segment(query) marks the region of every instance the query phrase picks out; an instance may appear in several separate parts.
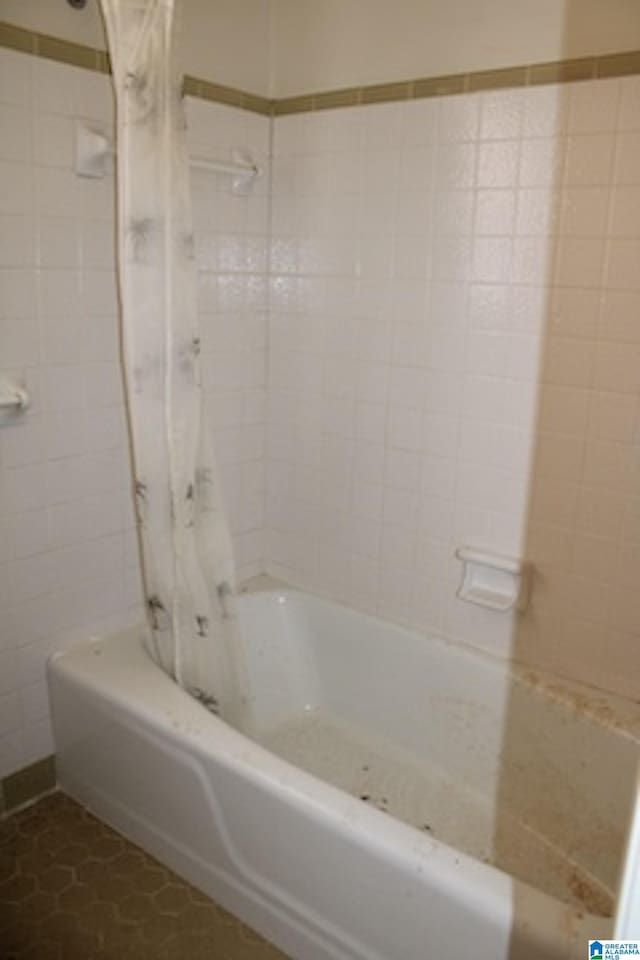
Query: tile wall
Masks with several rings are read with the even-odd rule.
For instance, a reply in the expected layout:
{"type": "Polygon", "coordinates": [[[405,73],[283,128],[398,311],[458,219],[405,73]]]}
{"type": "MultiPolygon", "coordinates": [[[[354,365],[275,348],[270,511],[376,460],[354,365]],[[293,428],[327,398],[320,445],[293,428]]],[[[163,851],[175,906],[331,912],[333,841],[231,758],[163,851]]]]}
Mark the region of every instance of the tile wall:
{"type": "Polygon", "coordinates": [[[636,650],[640,609],[633,586],[640,578],[640,270],[640,78],[627,78],[464,95],[277,117],[274,128],[270,365],[267,488],[268,557],[271,572],[376,613],[636,697],[640,689],[636,650]],[[456,600],[459,569],[453,550],[462,543],[525,557],[537,567],[531,609],[521,618],[489,612],[456,600]]]}
{"type": "MultiPolygon", "coordinates": [[[[267,172],[249,197],[232,196],[227,179],[196,172],[193,180],[206,389],[235,541],[240,578],[268,571],[378,614],[635,697],[639,687],[635,641],[640,624],[636,587],[640,573],[640,78],[624,78],[319,111],[268,118],[194,99],[188,102],[192,153],[224,157],[234,145],[249,148],[267,172]],[[465,543],[525,557],[536,567],[532,605],[524,617],[499,616],[457,601],[455,546],[465,543]],[[268,173],[271,131],[274,139],[270,206],[268,173]]],[[[110,82],[102,75],[0,49],[0,367],[24,378],[34,401],[27,416],[0,422],[0,777],[52,751],[44,677],[48,651],[138,616],[140,600],[118,356],[113,243],[113,179],[83,180],[73,174],[73,120],[79,116],[111,126],[110,82]]]]}
{"type": "MultiPolygon", "coordinates": [[[[26,381],[33,403],[26,416],[0,415],[0,777],[52,752],[44,672],[46,654],[95,631],[116,627],[139,615],[140,598],[118,351],[116,290],[114,270],[113,177],[98,180],[78,179],[73,170],[74,120],[80,116],[110,128],[113,119],[110,79],[95,73],[0,48],[0,372],[10,371],[26,381]]],[[[228,182],[200,173],[194,181],[206,380],[212,405],[220,461],[230,507],[240,577],[263,569],[262,506],[266,315],[267,176],[251,199],[231,197],[228,182]]],[[[230,146],[249,146],[265,167],[268,161],[269,120],[239,110],[191,100],[189,107],[194,153],[225,157],[230,146]]]]}

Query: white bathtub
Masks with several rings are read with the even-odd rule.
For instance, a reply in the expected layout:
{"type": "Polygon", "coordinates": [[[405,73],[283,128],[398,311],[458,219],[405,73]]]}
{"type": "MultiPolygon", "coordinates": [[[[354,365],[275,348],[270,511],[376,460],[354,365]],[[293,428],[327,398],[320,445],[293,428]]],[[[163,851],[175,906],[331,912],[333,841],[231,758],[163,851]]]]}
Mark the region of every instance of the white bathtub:
{"type": "Polygon", "coordinates": [[[608,938],[612,922],[593,911],[608,912],[619,872],[637,754],[638,708],[570,685],[547,682],[459,646],[428,638],[294,591],[250,593],[240,598],[239,615],[247,647],[260,743],[251,741],[206,711],[159,670],[146,655],[137,630],[100,640],[52,658],[49,673],[60,785],[63,789],[217,900],[297,960],[503,960],[583,960],[588,937],[608,938]]]}

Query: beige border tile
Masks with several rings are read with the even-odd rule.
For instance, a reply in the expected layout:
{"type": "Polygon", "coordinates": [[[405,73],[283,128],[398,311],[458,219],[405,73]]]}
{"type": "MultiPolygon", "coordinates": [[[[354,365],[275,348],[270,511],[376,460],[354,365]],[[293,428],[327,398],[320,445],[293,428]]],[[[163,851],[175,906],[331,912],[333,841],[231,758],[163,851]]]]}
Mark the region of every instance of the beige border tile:
{"type": "MultiPolygon", "coordinates": [[[[0,21],[0,46],[17,50],[45,58],[106,74],[111,72],[109,55],[106,51],[69,42],[65,40],[31,31],[0,21]]],[[[186,94],[268,115],[272,114],[272,101],[263,97],[189,76],[185,76],[184,90],[186,94]]]]}
{"type": "Polygon", "coordinates": [[[199,91],[198,96],[203,99],[227,105],[239,107],[243,106],[244,98],[244,94],[238,90],[203,80],[199,80],[199,91]]]}
{"type": "Polygon", "coordinates": [[[110,57],[107,51],[96,50],[96,58],[97,62],[96,69],[99,72],[106,74],[112,74],[110,57]]]}
{"type": "Polygon", "coordinates": [[[243,108],[255,112],[267,115],[271,114],[271,101],[265,98],[238,90],[199,79],[185,74],[183,85],[183,91],[184,95],[192,96],[210,101],[243,108]]]}
{"type": "Polygon", "coordinates": [[[493,70],[484,72],[478,72],[469,74],[469,82],[468,87],[469,91],[480,91],[521,87],[527,85],[528,79],[529,67],[519,67],[493,70]]]}
{"type": "Polygon", "coordinates": [[[640,74],[640,51],[631,51],[633,52],[623,53],[599,57],[597,61],[597,76],[602,78],[623,76],[640,74]]]}
{"type": "Polygon", "coordinates": [[[596,57],[578,59],[531,65],[529,83],[535,85],[578,81],[596,78],[596,57]]]}
{"type": "Polygon", "coordinates": [[[273,102],[273,115],[283,115],[324,108],[398,101],[438,96],[445,96],[496,89],[509,89],[527,86],[578,81],[600,77],[640,74],[640,50],[599,57],[590,57],[540,64],[526,65],[487,71],[424,78],[398,83],[349,88],[339,91],[287,98],[273,102]]]}
{"type": "Polygon", "coordinates": [[[29,31],[5,22],[0,22],[0,47],[4,47],[28,53],[35,53],[35,34],[29,31]]]}
{"type": "Polygon", "coordinates": [[[314,96],[310,95],[307,96],[291,97],[273,101],[272,108],[273,113],[275,116],[313,111],[314,96]]]}
{"type": "Polygon", "coordinates": [[[1,784],[4,801],[5,811],[9,812],[43,794],[53,790],[56,784],[55,756],[50,756],[3,778],[1,784]]]}
{"type": "Polygon", "coordinates": [[[40,57],[91,70],[97,71],[100,51],[92,48],[73,43],[50,36],[35,33],[35,52],[40,57]]]}
{"type": "Polygon", "coordinates": [[[183,81],[183,95],[188,96],[200,97],[200,81],[196,78],[185,74],[183,81]]]}
{"type": "Polygon", "coordinates": [[[395,102],[405,100],[412,98],[413,88],[413,81],[374,85],[361,88],[361,103],[366,104],[390,102],[395,102]]]}
{"type": "Polygon", "coordinates": [[[244,97],[243,108],[253,112],[261,114],[266,116],[270,116],[272,112],[272,101],[255,94],[244,93],[244,97]]]}
{"type": "Polygon", "coordinates": [[[317,110],[332,109],[357,105],[361,103],[361,88],[346,88],[348,89],[329,91],[313,95],[313,109],[317,110]]]}
{"type": "MultiPolygon", "coordinates": [[[[628,51],[614,54],[460,74],[421,78],[407,81],[333,90],[273,100],[187,75],[184,82],[184,94],[244,109],[264,115],[279,116],[304,112],[437,96],[446,96],[479,91],[640,74],[640,51],[628,51]]],[[[106,52],[34,32],[0,21],[0,47],[6,47],[104,73],[110,73],[109,57],[106,52]]]]}
{"type": "Polygon", "coordinates": [[[421,98],[452,95],[460,94],[466,92],[468,88],[468,76],[464,74],[458,74],[427,78],[420,78],[414,81],[413,86],[413,94],[414,98],[421,98]]]}

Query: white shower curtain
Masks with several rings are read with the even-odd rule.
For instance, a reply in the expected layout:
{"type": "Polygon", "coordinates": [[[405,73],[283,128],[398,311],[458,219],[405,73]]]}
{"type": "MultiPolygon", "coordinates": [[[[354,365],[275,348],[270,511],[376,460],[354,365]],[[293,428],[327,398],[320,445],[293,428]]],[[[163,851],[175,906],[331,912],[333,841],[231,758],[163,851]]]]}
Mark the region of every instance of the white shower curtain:
{"type": "Polygon", "coordinates": [[[101,0],[115,85],[117,120],[117,182],[119,282],[122,325],[122,348],[151,653],[163,668],[209,708],[234,724],[247,729],[250,713],[241,644],[234,608],[234,575],[232,549],[203,410],[199,363],[201,340],[198,332],[194,240],[192,229],[185,113],[181,96],[182,77],[175,63],[176,0],[101,0]]]}

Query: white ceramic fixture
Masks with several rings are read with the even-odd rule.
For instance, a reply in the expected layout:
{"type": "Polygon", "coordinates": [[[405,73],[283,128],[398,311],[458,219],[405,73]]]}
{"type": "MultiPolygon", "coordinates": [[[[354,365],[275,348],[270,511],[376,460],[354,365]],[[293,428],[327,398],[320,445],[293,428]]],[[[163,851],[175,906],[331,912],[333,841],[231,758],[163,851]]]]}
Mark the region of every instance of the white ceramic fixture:
{"type": "Polygon", "coordinates": [[[239,598],[239,618],[247,654],[257,732],[254,741],[227,725],[178,687],[147,655],[138,630],[98,640],[52,659],[49,672],[59,779],[64,789],[270,939],[289,955],[306,960],[415,960],[443,956],[479,960],[583,960],[587,939],[610,937],[612,904],[624,850],[621,832],[635,784],[640,707],[509,665],[461,646],[426,637],[295,591],[253,593],[239,598]]]}
{"type": "MultiPolygon", "coordinates": [[[[83,120],[76,120],[75,133],[75,170],[77,175],[90,178],[103,178],[112,166],[115,149],[112,141],[105,131],[83,120]]],[[[254,163],[249,152],[235,147],[231,152],[232,156],[230,161],[197,157],[190,158],[190,166],[195,169],[206,170],[220,174],[229,174],[232,179],[232,193],[242,195],[248,193],[254,181],[262,172],[259,166],[254,163]]]]}

